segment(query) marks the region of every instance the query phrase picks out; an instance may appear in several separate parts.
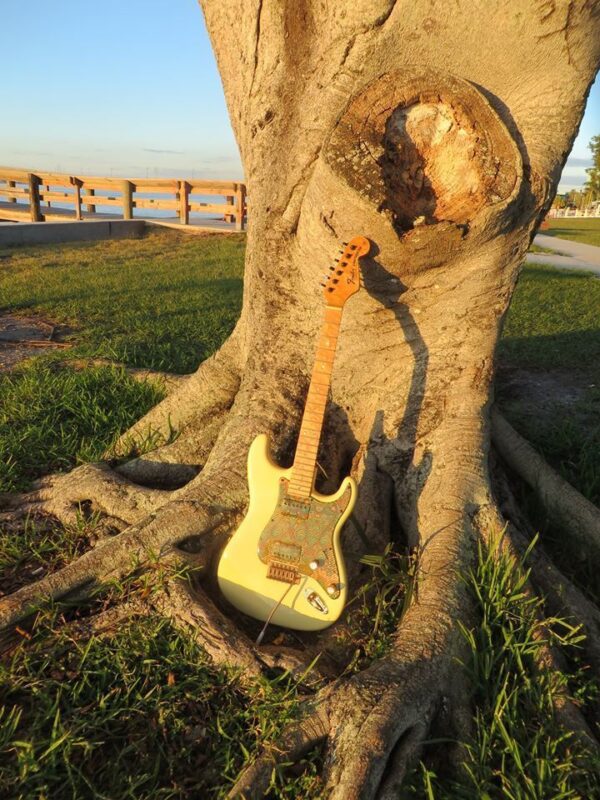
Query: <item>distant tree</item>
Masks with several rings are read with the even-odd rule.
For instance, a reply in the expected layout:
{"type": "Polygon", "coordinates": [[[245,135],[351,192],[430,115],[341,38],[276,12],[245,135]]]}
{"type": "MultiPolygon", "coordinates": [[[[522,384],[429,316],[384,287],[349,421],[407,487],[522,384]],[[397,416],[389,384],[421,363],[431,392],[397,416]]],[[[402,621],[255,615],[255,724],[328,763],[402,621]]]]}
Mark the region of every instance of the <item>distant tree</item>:
{"type": "Polygon", "coordinates": [[[595,200],[600,198],[600,134],[596,134],[591,140],[588,146],[592,153],[593,163],[591,167],[586,170],[588,176],[585,187],[589,196],[589,201],[595,200]]]}
{"type": "Polygon", "coordinates": [[[574,208],[580,208],[583,204],[585,194],[583,189],[572,189],[566,194],[565,199],[567,207],[574,208]]]}
{"type": "Polygon", "coordinates": [[[558,194],[556,195],[552,204],[552,208],[559,209],[564,209],[567,203],[567,193],[562,194],[558,194]]]}

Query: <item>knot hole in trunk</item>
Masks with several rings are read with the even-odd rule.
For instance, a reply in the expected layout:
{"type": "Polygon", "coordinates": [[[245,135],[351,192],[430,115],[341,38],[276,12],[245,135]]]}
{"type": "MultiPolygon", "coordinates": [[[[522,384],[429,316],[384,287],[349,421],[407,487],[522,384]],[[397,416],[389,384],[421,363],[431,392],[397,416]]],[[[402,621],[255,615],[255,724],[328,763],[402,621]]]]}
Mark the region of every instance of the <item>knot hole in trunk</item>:
{"type": "Polygon", "coordinates": [[[384,75],[369,85],[351,100],[333,132],[325,151],[325,159],[334,172],[390,219],[400,234],[419,226],[444,222],[462,226],[466,232],[475,222],[480,213],[494,207],[502,207],[519,190],[522,166],[519,150],[505,125],[480,91],[469,82],[449,75],[429,71],[421,74],[398,72],[384,75]]]}

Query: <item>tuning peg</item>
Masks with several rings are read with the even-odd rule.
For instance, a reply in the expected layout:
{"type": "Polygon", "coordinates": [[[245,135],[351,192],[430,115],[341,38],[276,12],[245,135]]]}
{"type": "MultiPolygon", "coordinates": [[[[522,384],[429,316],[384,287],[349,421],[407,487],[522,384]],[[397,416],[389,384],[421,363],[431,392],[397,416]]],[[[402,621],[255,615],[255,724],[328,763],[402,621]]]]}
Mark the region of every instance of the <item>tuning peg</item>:
{"type": "Polygon", "coordinates": [[[342,242],[343,245],[346,246],[348,245],[348,242],[342,242]]]}

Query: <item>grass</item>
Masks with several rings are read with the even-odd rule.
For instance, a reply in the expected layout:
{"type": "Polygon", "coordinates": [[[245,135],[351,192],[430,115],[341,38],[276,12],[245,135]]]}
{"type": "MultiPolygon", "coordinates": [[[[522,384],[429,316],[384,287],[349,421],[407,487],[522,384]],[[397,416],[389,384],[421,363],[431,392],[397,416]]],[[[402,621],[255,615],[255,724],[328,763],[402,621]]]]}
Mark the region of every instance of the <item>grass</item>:
{"type": "MultiPolygon", "coordinates": [[[[245,695],[232,674],[214,669],[194,642],[157,617],[122,624],[114,636],[79,641],[47,615],[30,642],[18,648],[11,663],[0,666],[0,796],[22,799],[50,797],[169,798],[222,796],[242,765],[265,739],[273,739],[297,709],[297,687],[282,679],[259,682],[245,695]]],[[[13,249],[0,262],[0,293],[5,310],[45,315],[73,329],[73,355],[106,356],[128,364],[187,372],[219,345],[233,326],[240,306],[243,241],[240,237],[187,238],[171,231],[155,231],[141,241],[13,249]]],[[[464,666],[474,678],[478,711],[475,739],[468,746],[467,771],[459,783],[438,767],[433,743],[412,783],[413,796],[428,798],[592,798],[599,795],[592,771],[552,722],[551,698],[566,676],[537,679],[532,667],[536,647],[535,604],[521,592],[525,568],[483,552],[467,583],[480,610],[482,624],[464,632],[470,655],[464,666]]],[[[579,488],[593,496],[598,490],[599,395],[590,385],[598,374],[600,282],[590,276],[531,265],[523,270],[507,322],[499,356],[524,370],[564,371],[586,385],[573,416],[537,414],[537,421],[513,407],[513,420],[579,488]]],[[[0,381],[0,446],[4,461],[3,488],[24,488],[36,475],[95,458],[158,398],[156,389],[130,380],[122,370],[99,368],[77,373],[44,356],[0,381]]],[[[392,553],[369,560],[373,579],[354,602],[351,670],[363,668],[387,651],[398,608],[410,594],[410,564],[392,553]]],[[[0,583],[10,591],[20,581],[61,565],[88,547],[95,520],[82,519],[69,532],[36,526],[31,520],[18,538],[9,530],[0,531],[0,583]]],[[[271,798],[320,798],[319,753],[307,757],[304,775],[274,773],[271,798]]],[[[579,633],[556,620],[553,633],[575,653],[579,633]]],[[[576,674],[569,685],[583,702],[596,688],[576,674]]]]}
{"type": "MultiPolygon", "coordinates": [[[[191,636],[173,630],[167,621],[155,617],[126,622],[109,639],[96,636],[78,643],[62,625],[42,624],[29,644],[18,649],[11,663],[0,666],[0,796],[20,800],[49,797],[164,799],[222,796],[245,760],[256,751],[262,739],[275,739],[282,726],[296,712],[295,687],[279,681],[260,681],[251,689],[251,702],[240,690],[234,674],[214,669],[191,636]]],[[[308,790],[313,780],[310,775],[288,782],[297,796],[315,796],[308,790]]],[[[273,796],[287,797],[285,783],[273,796]]]]}
{"type": "Polygon", "coordinates": [[[560,253],[558,251],[550,248],[540,246],[532,243],[528,251],[528,252],[534,254],[550,254],[555,255],[560,253]]]}
{"type": "Polygon", "coordinates": [[[49,571],[54,571],[68,563],[88,549],[93,541],[97,518],[93,515],[88,519],[80,512],[74,525],[62,528],[51,522],[43,524],[31,517],[26,519],[24,523],[17,531],[11,526],[6,525],[0,528],[0,585],[5,593],[11,593],[27,583],[37,580],[49,571]]]}
{"type": "Polygon", "coordinates": [[[566,690],[581,705],[598,697],[599,685],[577,669],[569,675],[556,672],[539,672],[536,665],[543,644],[559,645],[576,658],[583,638],[578,628],[561,619],[552,619],[542,628],[537,620],[542,608],[541,600],[528,596],[526,589],[528,574],[525,559],[517,564],[496,546],[486,553],[481,546],[477,563],[465,580],[480,615],[479,625],[461,629],[467,645],[468,659],[463,665],[473,685],[472,699],[477,709],[474,739],[466,744],[466,756],[459,778],[438,778],[426,758],[412,780],[412,796],[438,800],[462,800],[504,798],[511,800],[561,800],[592,799],[600,796],[598,764],[575,739],[561,728],[554,716],[553,699],[566,690]]]}
{"type": "Polygon", "coordinates": [[[600,280],[589,273],[572,271],[563,271],[547,266],[532,264],[523,269],[508,314],[499,350],[500,358],[523,367],[538,369],[572,368],[576,365],[578,369],[600,375],[600,327],[599,320],[600,298],[600,280]]]}
{"type": "Polygon", "coordinates": [[[549,219],[549,228],[541,232],[546,235],[591,245],[600,246],[600,218],[575,219],[571,218],[560,218],[556,219],[549,219]]]}
{"type": "Polygon", "coordinates": [[[599,322],[600,296],[600,280],[587,273],[568,272],[533,264],[523,270],[507,318],[499,350],[500,362],[542,377],[556,398],[533,395],[539,404],[535,406],[526,397],[516,401],[499,386],[501,407],[514,426],[540,450],[555,468],[593,502],[600,503],[600,326],[599,322]],[[567,403],[560,395],[566,386],[577,390],[567,403]]]}
{"type": "Polygon", "coordinates": [[[77,343],[71,355],[105,357],[126,364],[182,373],[190,372],[219,346],[231,330],[238,316],[241,302],[244,237],[240,235],[218,235],[196,236],[152,228],[143,239],[13,248],[4,251],[0,264],[0,296],[4,312],[43,315],[72,329],[72,337],[77,343]]]}
{"type": "Polygon", "coordinates": [[[0,492],[13,492],[27,489],[33,479],[47,473],[66,470],[78,463],[99,460],[118,435],[126,430],[143,414],[161,399],[162,393],[154,384],[135,381],[121,369],[98,367],[79,371],[57,366],[52,360],[41,359],[30,362],[0,380],[0,492]]]}

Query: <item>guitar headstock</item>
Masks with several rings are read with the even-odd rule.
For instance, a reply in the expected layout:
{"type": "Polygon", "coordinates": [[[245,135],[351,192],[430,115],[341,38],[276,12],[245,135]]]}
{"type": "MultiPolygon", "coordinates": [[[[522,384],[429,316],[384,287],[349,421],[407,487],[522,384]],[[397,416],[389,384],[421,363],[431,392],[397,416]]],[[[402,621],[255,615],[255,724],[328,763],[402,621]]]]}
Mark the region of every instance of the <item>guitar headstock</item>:
{"type": "Polygon", "coordinates": [[[349,242],[345,243],[338,262],[330,268],[330,272],[324,284],[324,299],[328,305],[342,307],[348,298],[357,292],[360,287],[360,269],[358,261],[359,257],[366,255],[370,249],[370,243],[368,239],[362,236],[355,236],[349,242]]]}

